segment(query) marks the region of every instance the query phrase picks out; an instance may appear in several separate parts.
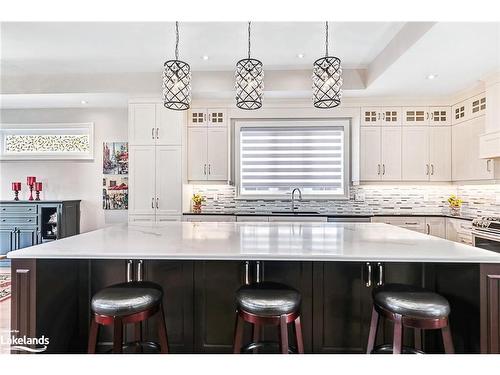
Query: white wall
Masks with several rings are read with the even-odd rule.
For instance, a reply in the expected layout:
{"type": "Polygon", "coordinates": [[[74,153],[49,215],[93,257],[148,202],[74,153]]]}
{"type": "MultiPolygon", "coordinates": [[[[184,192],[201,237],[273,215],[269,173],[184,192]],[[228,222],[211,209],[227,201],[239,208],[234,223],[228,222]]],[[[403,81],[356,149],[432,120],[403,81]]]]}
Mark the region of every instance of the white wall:
{"type": "Polygon", "coordinates": [[[4,110],[0,111],[0,123],[35,123],[94,122],[95,142],[94,161],[0,161],[0,200],[12,200],[11,182],[20,180],[23,184],[21,198],[26,199],[28,195],[27,187],[25,182],[27,176],[32,175],[43,182],[43,192],[40,199],[52,200],[65,199],[81,199],[81,232],[97,229],[105,224],[120,221],[126,221],[126,211],[103,211],[102,206],[102,147],[103,141],[126,141],[128,125],[127,108],[101,109],[87,108],[83,109],[36,109],[4,110]]]}

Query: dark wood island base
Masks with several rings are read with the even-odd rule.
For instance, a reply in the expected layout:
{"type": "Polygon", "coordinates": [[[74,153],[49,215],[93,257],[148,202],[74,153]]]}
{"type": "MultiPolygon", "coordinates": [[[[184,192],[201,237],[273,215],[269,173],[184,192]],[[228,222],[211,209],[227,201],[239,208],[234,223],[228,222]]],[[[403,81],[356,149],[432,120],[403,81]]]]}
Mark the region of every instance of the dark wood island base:
{"type": "MultiPolygon", "coordinates": [[[[195,261],[145,260],[142,265],[145,279],[156,282],[164,288],[164,303],[170,351],[174,353],[231,353],[233,344],[235,303],[234,292],[246,281],[254,280],[258,271],[261,279],[286,283],[300,291],[303,299],[301,312],[305,353],[365,353],[367,344],[372,304],[371,297],[372,288],[381,283],[397,282],[423,286],[441,294],[449,300],[451,307],[450,321],[456,353],[500,353],[500,264],[392,263],[365,262],[275,261],[195,261]]],[[[50,341],[46,353],[86,353],[91,318],[90,309],[91,296],[102,288],[127,279],[127,260],[86,260],[12,259],[12,328],[19,337],[48,337],[50,341]]],[[[423,351],[433,353],[442,351],[441,337],[437,332],[429,331],[422,334],[423,351]]],[[[104,351],[110,348],[112,341],[111,329],[102,328],[98,350],[104,351]]],[[[392,342],[392,324],[380,326],[377,344],[392,342]]],[[[148,337],[157,340],[157,323],[153,320],[144,323],[144,329],[148,337]]],[[[277,340],[277,331],[270,327],[263,332],[263,340],[277,340]]],[[[413,333],[405,334],[405,345],[412,346],[414,342],[413,333]]],[[[124,339],[134,337],[133,326],[125,328],[124,339]]],[[[251,330],[244,331],[245,340],[250,340],[251,330]]],[[[137,267],[138,260],[131,263],[137,267]]]]}

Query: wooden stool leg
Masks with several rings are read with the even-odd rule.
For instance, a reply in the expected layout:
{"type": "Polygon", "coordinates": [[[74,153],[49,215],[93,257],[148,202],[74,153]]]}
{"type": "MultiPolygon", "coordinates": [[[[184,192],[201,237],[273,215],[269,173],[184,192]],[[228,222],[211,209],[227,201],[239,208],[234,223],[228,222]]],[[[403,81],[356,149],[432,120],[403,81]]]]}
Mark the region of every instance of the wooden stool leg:
{"type": "Polygon", "coordinates": [[[288,354],[289,345],[288,342],[288,329],[285,315],[280,316],[280,345],[281,353],[284,354],[288,354]]]}
{"type": "Polygon", "coordinates": [[[417,328],[415,328],[414,331],[414,343],[415,349],[422,351],[422,340],[421,329],[417,328]]]}
{"type": "MultiPolygon", "coordinates": [[[[256,345],[260,340],[260,333],[261,327],[259,324],[255,323],[252,328],[253,334],[253,341],[256,345]]],[[[253,349],[253,353],[258,353],[258,348],[254,348],[256,349],[253,349]]]]}
{"type": "Polygon", "coordinates": [[[98,323],[95,321],[94,317],[92,317],[90,330],[89,334],[88,349],[88,353],[91,354],[95,354],[96,351],[97,339],[99,327],[98,323]]]}
{"type": "Polygon", "coordinates": [[[451,334],[450,327],[449,325],[441,329],[443,342],[446,355],[447,354],[455,354],[454,347],[452,338],[451,334]]]}
{"type": "Polygon", "coordinates": [[[234,354],[238,354],[242,352],[241,351],[243,336],[244,321],[242,317],[240,316],[238,312],[236,314],[235,334],[234,338],[233,351],[234,354]]]}
{"type": "Polygon", "coordinates": [[[159,313],[160,320],[158,330],[159,337],[160,343],[160,349],[162,354],[168,354],[169,350],[168,345],[168,339],[166,325],[165,320],[165,316],[163,306],[161,303],[160,308],[160,315],[159,313]]]}
{"type": "Polygon", "coordinates": [[[374,348],[375,343],[377,334],[379,318],[379,315],[374,306],[372,309],[372,314],[370,328],[368,341],[366,353],[371,354],[374,348]]]}
{"type": "Polygon", "coordinates": [[[300,315],[294,322],[294,327],[296,339],[297,350],[298,354],[304,354],[304,349],[303,338],[302,333],[300,315]]]}
{"type": "Polygon", "coordinates": [[[118,317],[114,319],[113,325],[114,329],[113,342],[113,353],[122,353],[123,337],[123,327],[122,318],[118,317]]]}
{"type": "Polygon", "coordinates": [[[394,322],[393,344],[393,354],[401,354],[402,350],[403,334],[402,315],[396,315],[396,318],[394,322]]]}

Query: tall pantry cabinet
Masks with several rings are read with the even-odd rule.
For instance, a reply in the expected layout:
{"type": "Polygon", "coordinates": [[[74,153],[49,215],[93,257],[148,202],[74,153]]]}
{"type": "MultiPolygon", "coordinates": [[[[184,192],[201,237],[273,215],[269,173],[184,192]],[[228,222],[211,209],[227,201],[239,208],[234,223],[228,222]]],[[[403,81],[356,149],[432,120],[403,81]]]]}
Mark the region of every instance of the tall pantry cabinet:
{"type": "Polygon", "coordinates": [[[186,122],[185,112],[166,109],[160,101],[135,101],[129,103],[129,222],[153,222],[180,221],[182,213],[182,148],[183,126],[186,122]]]}

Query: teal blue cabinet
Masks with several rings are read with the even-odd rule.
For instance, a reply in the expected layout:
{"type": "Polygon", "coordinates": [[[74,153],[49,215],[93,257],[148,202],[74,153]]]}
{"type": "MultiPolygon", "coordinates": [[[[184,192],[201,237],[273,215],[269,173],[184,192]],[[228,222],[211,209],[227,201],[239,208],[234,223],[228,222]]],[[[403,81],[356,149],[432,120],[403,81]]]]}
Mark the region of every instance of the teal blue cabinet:
{"type": "Polygon", "coordinates": [[[0,255],[5,255],[10,251],[16,250],[46,242],[74,235],[80,232],[80,200],[73,200],[71,201],[0,201],[0,255]]]}

